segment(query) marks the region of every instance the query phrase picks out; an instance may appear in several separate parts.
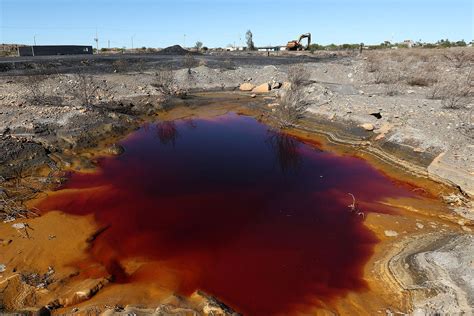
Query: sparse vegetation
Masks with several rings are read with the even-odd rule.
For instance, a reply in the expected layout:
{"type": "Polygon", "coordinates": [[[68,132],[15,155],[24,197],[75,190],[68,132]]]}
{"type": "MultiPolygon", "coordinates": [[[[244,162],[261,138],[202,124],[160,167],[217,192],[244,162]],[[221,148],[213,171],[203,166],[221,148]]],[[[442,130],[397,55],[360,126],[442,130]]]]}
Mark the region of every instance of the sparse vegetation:
{"type": "Polygon", "coordinates": [[[472,73],[465,75],[456,75],[448,77],[444,77],[443,80],[434,85],[427,95],[428,98],[441,100],[443,107],[451,109],[458,109],[464,107],[472,101],[473,93],[473,82],[472,73]]]}
{"type": "Polygon", "coordinates": [[[196,58],[190,53],[188,53],[184,58],[184,67],[188,69],[188,74],[191,75],[192,73],[191,69],[195,67],[199,64],[196,58]]]}
{"type": "Polygon", "coordinates": [[[93,76],[85,71],[84,69],[80,69],[77,73],[73,75],[73,84],[69,88],[69,94],[73,96],[75,99],[79,100],[80,104],[87,107],[92,107],[96,98],[96,92],[98,91],[99,87],[93,76]]]}
{"type": "Polygon", "coordinates": [[[280,129],[296,125],[298,121],[302,118],[310,103],[305,98],[304,88],[308,83],[307,79],[309,76],[307,69],[301,64],[289,66],[288,73],[288,79],[290,86],[288,90],[284,92],[280,98],[278,105],[273,110],[274,115],[278,121],[280,129]]]}
{"type": "Polygon", "coordinates": [[[470,64],[474,64],[474,53],[469,51],[457,49],[453,49],[442,55],[456,68],[461,68],[470,64]]]}
{"type": "Polygon", "coordinates": [[[115,72],[126,72],[129,70],[130,66],[129,62],[125,59],[119,59],[115,61],[114,61],[112,65],[114,69],[115,72]]]}
{"type": "Polygon", "coordinates": [[[174,72],[172,68],[173,67],[166,67],[159,69],[155,74],[154,82],[152,85],[160,90],[165,96],[169,96],[173,95],[173,91],[175,90],[175,81],[174,72]]]}

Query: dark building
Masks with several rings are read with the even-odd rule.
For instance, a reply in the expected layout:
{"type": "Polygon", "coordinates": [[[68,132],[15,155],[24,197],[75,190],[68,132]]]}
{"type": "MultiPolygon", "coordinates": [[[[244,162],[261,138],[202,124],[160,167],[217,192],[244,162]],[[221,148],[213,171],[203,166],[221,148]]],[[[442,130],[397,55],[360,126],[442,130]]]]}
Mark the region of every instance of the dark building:
{"type": "Polygon", "coordinates": [[[40,46],[31,46],[19,47],[18,50],[20,56],[41,56],[62,55],[76,55],[89,54],[93,54],[93,50],[92,46],[70,45],[42,45],[40,46]]]}

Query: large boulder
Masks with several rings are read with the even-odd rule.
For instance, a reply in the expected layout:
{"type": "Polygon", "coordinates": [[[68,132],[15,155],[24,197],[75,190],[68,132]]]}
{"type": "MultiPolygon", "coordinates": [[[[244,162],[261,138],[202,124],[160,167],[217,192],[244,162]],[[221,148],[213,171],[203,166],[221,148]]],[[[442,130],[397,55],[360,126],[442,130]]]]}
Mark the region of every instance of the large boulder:
{"type": "Polygon", "coordinates": [[[265,83],[256,87],[251,91],[254,93],[266,93],[270,91],[271,89],[269,83],[265,83]]]}

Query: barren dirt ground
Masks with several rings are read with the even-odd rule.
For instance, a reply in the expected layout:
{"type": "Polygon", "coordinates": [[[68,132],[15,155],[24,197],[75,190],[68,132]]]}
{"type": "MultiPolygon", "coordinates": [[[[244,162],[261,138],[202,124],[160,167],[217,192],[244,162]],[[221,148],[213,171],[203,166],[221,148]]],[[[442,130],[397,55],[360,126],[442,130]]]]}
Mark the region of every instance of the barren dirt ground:
{"type": "MultiPolygon", "coordinates": [[[[469,48],[463,50],[407,49],[353,53],[286,54],[269,56],[220,54],[216,55],[151,55],[31,58],[0,58],[0,240],[0,311],[35,311],[46,305],[63,313],[82,311],[114,313],[114,302],[106,299],[118,294],[107,280],[74,281],[75,272],[66,267],[68,260],[80,258],[87,247],[86,238],[97,230],[91,218],[74,218],[57,212],[38,217],[27,207],[28,201],[61,182],[64,170],[93,169],[93,157],[121,154],[114,141],[147,120],[185,115],[213,115],[230,110],[258,115],[274,125],[292,87],[299,86],[298,102],[308,105],[296,123],[286,126],[288,131],[299,136],[319,139],[329,149],[350,152],[368,159],[387,173],[419,185],[439,200],[432,205],[410,205],[410,201],[393,201],[394,205],[405,208],[407,213],[396,216],[369,216],[365,223],[382,239],[366,269],[366,276],[373,293],[350,295],[346,302],[325,310],[345,314],[377,312],[389,315],[399,312],[419,315],[437,313],[472,313],[474,306],[474,211],[472,201],[474,193],[474,122],[473,111],[474,79],[474,50],[469,48]],[[35,280],[24,277],[30,272],[36,273],[35,280]],[[48,241],[60,243],[53,250],[48,241]]],[[[162,314],[175,312],[232,313],[213,298],[197,293],[191,298],[176,298],[170,293],[160,293],[161,300],[154,305],[130,294],[126,311],[162,314]]]]}

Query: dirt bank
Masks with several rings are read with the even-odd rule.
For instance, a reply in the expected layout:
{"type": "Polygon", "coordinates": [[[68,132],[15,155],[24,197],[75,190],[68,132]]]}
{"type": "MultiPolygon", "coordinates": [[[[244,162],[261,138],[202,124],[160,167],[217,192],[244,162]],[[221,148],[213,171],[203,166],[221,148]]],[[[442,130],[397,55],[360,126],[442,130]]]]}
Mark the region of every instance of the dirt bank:
{"type": "MultiPolygon", "coordinates": [[[[381,241],[366,268],[366,278],[371,290],[367,293],[352,293],[342,302],[332,302],[325,305],[326,310],[346,314],[373,312],[431,313],[436,311],[467,312],[473,307],[474,290],[472,284],[473,210],[470,195],[474,192],[472,120],[472,95],[468,93],[462,103],[451,107],[444,98],[431,98],[434,89],[442,89],[442,78],[435,83],[414,84],[415,74],[425,71],[422,79],[438,73],[460,80],[469,74],[466,65],[457,67],[437,51],[422,54],[416,51],[405,50],[376,57],[369,55],[336,58],[296,57],[196,56],[191,64],[186,64],[183,56],[131,59],[124,63],[114,63],[121,58],[116,57],[105,66],[83,65],[79,59],[60,63],[61,74],[44,75],[35,70],[36,81],[27,80],[32,70],[21,68],[31,60],[19,60],[19,67],[8,68],[0,77],[0,193],[9,211],[13,209],[17,218],[4,216],[0,231],[4,251],[0,256],[0,263],[5,265],[0,281],[0,301],[7,310],[37,310],[46,303],[62,312],[80,311],[134,311],[151,312],[160,305],[161,311],[193,311],[205,314],[213,309],[232,313],[229,309],[202,293],[189,298],[181,298],[162,290],[150,288],[146,297],[135,297],[133,286],[127,288],[111,285],[110,280],[90,278],[87,284],[76,281],[67,263],[83,260],[88,238],[101,229],[89,218],[71,218],[59,212],[36,218],[21,202],[57,185],[66,169],[83,170],[93,167],[96,155],[120,154],[120,148],[113,146],[114,140],[149,119],[169,119],[192,115],[216,115],[230,110],[255,115],[272,125],[272,104],[280,101],[281,87],[255,97],[253,92],[194,94],[185,99],[168,99],[157,72],[173,70],[173,85],[188,91],[235,91],[244,81],[253,85],[284,83],[292,64],[305,62],[304,99],[311,103],[304,117],[291,132],[302,138],[318,142],[325,148],[365,158],[396,179],[410,183],[434,197],[432,205],[414,205],[414,201],[386,201],[406,210],[403,214],[369,216],[365,224],[374,231],[381,241]],[[23,276],[36,272],[43,287],[23,276]],[[47,272],[50,266],[56,269],[49,285],[47,272]],[[16,223],[27,224],[33,229],[11,227],[16,223]],[[203,108],[211,100],[212,105],[203,108]]],[[[40,64],[53,62],[45,58],[40,64]]]]}

